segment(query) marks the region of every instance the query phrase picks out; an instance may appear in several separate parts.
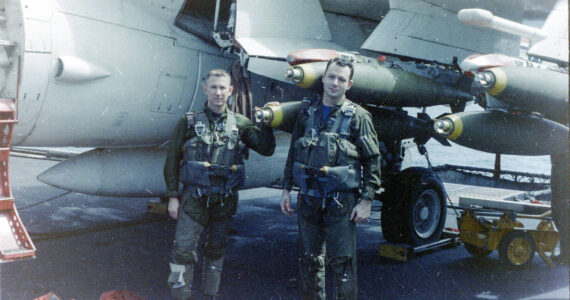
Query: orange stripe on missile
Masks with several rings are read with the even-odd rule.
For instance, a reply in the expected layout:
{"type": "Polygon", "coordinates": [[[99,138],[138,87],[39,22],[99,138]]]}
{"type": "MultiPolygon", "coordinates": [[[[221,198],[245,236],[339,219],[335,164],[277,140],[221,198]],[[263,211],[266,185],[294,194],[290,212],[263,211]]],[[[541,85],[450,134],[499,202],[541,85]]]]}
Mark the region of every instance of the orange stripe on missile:
{"type": "Polygon", "coordinates": [[[321,62],[328,61],[339,56],[339,54],[336,50],[328,49],[302,49],[290,53],[287,57],[287,60],[290,65],[294,66],[299,64],[315,62],[321,62]]]}

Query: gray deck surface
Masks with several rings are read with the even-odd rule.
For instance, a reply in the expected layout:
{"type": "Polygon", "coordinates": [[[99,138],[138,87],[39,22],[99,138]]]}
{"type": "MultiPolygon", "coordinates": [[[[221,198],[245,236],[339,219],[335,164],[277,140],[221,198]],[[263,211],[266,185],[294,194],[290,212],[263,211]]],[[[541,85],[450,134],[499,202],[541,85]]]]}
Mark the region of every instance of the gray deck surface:
{"type": "MultiPolygon", "coordinates": [[[[98,299],[103,292],[116,289],[127,289],[147,299],[171,299],[165,282],[169,272],[168,263],[175,224],[173,220],[152,222],[146,211],[147,199],[97,197],[68,192],[42,184],[35,179],[38,174],[56,163],[52,161],[11,157],[11,175],[13,192],[23,221],[33,236],[37,249],[37,258],[0,265],[0,300],[31,299],[52,291],[64,299],[98,299]],[[55,233],[94,227],[94,231],[59,236],[55,233]]],[[[463,247],[451,248],[423,254],[406,263],[395,262],[378,256],[377,245],[383,241],[378,220],[374,220],[358,227],[358,265],[359,299],[525,299],[569,299],[568,267],[561,266],[551,269],[536,255],[528,266],[518,271],[500,266],[497,252],[484,259],[475,259],[463,247]]],[[[284,216],[279,210],[280,190],[261,188],[240,192],[241,202],[232,226],[232,232],[227,248],[220,299],[298,299],[295,280],[297,272],[296,218],[284,216]]],[[[448,227],[455,224],[454,210],[448,210],[448,227]]],[[[196,300],[201,298],[197,289],[196,300]]]]}

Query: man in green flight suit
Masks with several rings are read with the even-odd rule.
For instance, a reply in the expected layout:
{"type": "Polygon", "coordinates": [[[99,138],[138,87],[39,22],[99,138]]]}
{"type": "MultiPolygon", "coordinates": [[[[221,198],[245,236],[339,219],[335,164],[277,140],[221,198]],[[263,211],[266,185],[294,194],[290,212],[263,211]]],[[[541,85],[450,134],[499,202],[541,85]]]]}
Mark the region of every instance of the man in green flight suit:
{"type": "Polygon", "coordinates": [[[164,172],[169,200],[168,209],[170,216],[177,221],[170,276],[168,281],[175,299],[190,299],[194,263],[198,262],[196,251],[198,241],[203,228],[207,232],[204,253],[203,280],[203,291],[206,296],[216,297],[219,289],[227,231],[232,217],[236,212],[238,200],[238,189],[245,180],[243,158],[245,146],[267,157],[273,154],[275,147],[275,139],[272,129],[263,125],[259,128],[244,116],[230,111],[227,107],[227,99],[231,95],[233,88],[229,74],[223,70],[215,69],[207,73],[203,87],[207,100],[203,110],[189,113],[178,122],[171,137],[164,172]],[[183,191],[178,193],[179,181],[183,184],[183,191]]]}
{"type": "Polygon", "coordinates": [[[297,201],[299,238],[301,251],[300,270],[302,299],[325,299],[325,262],[332,268],[335,286],[334,291],[336,299],[357,299],[356,223],[365,222],[370,215],[372,201],[376,192],[380,187],[380,174],[378,142],[370,115],[366,110],[347,99],[344,94],[352,85],[353,66],[350,61],[340,58],[336,58],[328,62],[323,79],[323,100],[307,101],[298,118],[294,128],[285,170],[284,186],[281,202],[281,211],[288,216],[293,214],[290,192],[294,181],[300,189],[297,201]]]}

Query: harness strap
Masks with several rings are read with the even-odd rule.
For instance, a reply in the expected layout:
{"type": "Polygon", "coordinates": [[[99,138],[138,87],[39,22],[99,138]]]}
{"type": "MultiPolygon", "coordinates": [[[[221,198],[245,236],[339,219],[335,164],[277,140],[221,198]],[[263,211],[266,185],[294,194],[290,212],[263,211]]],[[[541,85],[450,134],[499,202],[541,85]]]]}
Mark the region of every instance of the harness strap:
{"type": "Polygon", "coordinates": [[[185,115],[185,117],[187,121],[187,128],[189,129],[193,129],[195,124],[195,116],[194,112],[187,112],[185,115]]]}
{"type": "Polygon", "coordinates": [[[350,122],[356,110],[357,106],[358,105],[348,100],[347,99],[343,105],[344,111],[344,117],[340,128],[340,132],[339,132],[342,138],[347,139],[349,135],[350,122]],[[345,106],[344,104],[346,104],[346,108],[345,106]]]}
{"type": "Polygon", "coordinates": [[[305,128],[305,136],[309,136],[314,137],[318,134],[318,126],[316,126],[318,123],[316,111],[317,111],[317,107],[315,106],[310,106],[308,109],[308,117],[307,122],[305,128]],[[313,131],[313,133],[310,132],[313,131]]]}
{"type": "MultiPolygon", "coordinates": [[[[334,132],[338,132],[342,138],[347,139],[349,135],[350,125],[351,120],[355,112],[358,105],[347,99],[343,104],[340,109],[343,114],[343,118],[340,120],[336,120],[331,131],[334,132]]],[[[313,136],[310,134],[312,129],[314,131],[315,137],[319,132],[318,127],[317,116],[316,112],[317,108],[314,104],[306,108],[308,116],[307,122],[305,128],[305,136],[308,137],[313,136]]],[[[303,104],[306,105],[305,101],[309,102],[305,98],[303,104]]]]}

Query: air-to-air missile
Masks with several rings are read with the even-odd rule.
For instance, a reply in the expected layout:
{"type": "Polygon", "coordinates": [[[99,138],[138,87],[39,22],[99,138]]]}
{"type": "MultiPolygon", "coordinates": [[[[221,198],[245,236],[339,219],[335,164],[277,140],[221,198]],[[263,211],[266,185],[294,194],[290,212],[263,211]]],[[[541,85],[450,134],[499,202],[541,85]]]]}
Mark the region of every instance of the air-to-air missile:
{"type": "Polygon", "coordinates": [[[475,75],[475,83],[484,88],[488,94],[494,97],[498,100],[521,110],[531,112],[538,112],[542,114],[547,118],[563,124],[568,120],[568,74],[544,69],[529,68],[523,67],[496,67],[480,72],[475,75]]]}
{"type": "MultiPolygon", "coordinates": [[[[448,146],[450,145],[446,139],[438,135],[434,135],[433,126],[433,122],[427,114],[420,113],[417,118],[408,115],[406,111],[399,109],[390,109],[375,107],[369,107],[368,109],[372,116],[375,129],[379,137],[383,140],[400,140],[410,138],[415,138],[415,143],[424,144],[432,137],[442,144],[448,146]]],[[[278,129],[291,133],[300,110],[304,106],[300,100],[293,102],[286,102],[279,105],[270,106],[262,108],[257,108],[254,115],[257,121],[278,129]]]]}
{"type": "Polygon", "coordinates": [[[465,112],[447,115],[438,119],[434,123],[434,128],[437,133],[463,146],[482,151],[494,153],[521,155],[543,155],[565,153],[568,149],[568,128],[556,122],[536,116],[508,113],[496,110],[495,111],[473,112],[465,112]]]}
{"type": "Polygon", "coordinates": [[[333,50],[318,49],[298,50],[288,56],[289,65],[286,78],[299,86],[307,89],[322,90],[322,77],[329,59],[338,56],[347,56],[353,61],[354,69],[354,84],[347,93],[347,97],[360,103],[404,107],[421,107],[445,104],[455,104],[475,99],[469,93],[457,87],[450,86],[407,71],[384,66],[379,60],[350,53],[340,53],[333,50]]]}
{"type": "Polygon", "coordinates": [[[254,116],[257,122],[261,122],[274,128],[290,133],[292,133],[293,129],[295,123],[300,110],[303,106],[302,101],[295,101],[291,102],[287,102],[281,103],[277,105],[268,106],[263,108],[255,108],[254,116]]]}

